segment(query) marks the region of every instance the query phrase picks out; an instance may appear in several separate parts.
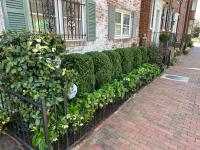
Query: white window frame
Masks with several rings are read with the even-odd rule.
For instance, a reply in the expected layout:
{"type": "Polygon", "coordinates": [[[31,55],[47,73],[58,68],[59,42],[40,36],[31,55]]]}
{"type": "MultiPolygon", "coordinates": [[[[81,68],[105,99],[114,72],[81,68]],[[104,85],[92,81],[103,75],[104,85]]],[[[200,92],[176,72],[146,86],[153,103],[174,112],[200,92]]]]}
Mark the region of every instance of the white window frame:
{"type": "Polygon", "coordinates": [[[192,0],[192,5],[191,10],[194,11],[196,10],[197,6],[197,4],[198,0],[192,0]]]}
{"type": "Polygon", "coordinates": [[[166,29],[166,25],[167,15],[167,11],[168,11],[166,7],[163,9],[162,23],[162,31],[165,31],[166,29]]]}
{"type": "Polygon", "coordinates": [[[189,20],[188,29],[187,33],[190,34],[192,34],[192,32],[194,20],[189,20]]]}
{"type": "Polygon", "coordinates": [[[154,29],[153,28],[154,16],[154,15],[156,3],[156,0],[152,0],[151,14],[150,26],[150,30],[154,29]]]}
{"type": "MultiPolygon", "coordinates": [[[[121,34],[120,35],[116,35],[116,32],[115,35],[115,39],[130,38],[131,36],[132,21],[132,19],[131,12],[129,12],[122,10],[117,9],[115,12],[115,14],[118,13],[122,14],[121,15],[121,25],[120,23],[121,27],[121,34]],[[130,16],[129,21],[129,35],[123,35],[123,31],[124,23],[123,25],[124,19],[124,15],[129,15],[130,16]]],[[[116,21],[115,24],[116,26],[116,21]]]]}
{"type": "MultiPolygon", "coordinates": [[[[56,28],[56,32],[59,34],[64,35],[63,17],[63,13],[62,0],[54,0],[55,17],[56,28]]],[[[81,39],[64,39],[67,41],[82,41],[87,39],[87,31],[86,18],[86,0],[82,0],[82,2],[83,5],[84,3],[84,8],[80,9],[82,10],[82,14],[81,18],[82,22],[81,21],[82,26],[81,30],[83,30],[82,33],[84,35],[86,35],[86,36],[85,36],[81,39]]],[[[33,30],[31,23],[32,22],[31,17],[31,15],[30,6],[28,2],[29,22],[30,20],[29,24],[29,28],[32,32],[33,30]]],[[[39,16],[41,16],[44,14],[39,14],[39,16]]],[[[81,0],[78,0],[80,1],[81,1],[81,0]]],[[[32,14],[34,14],[33,12],[32,14]]]]}

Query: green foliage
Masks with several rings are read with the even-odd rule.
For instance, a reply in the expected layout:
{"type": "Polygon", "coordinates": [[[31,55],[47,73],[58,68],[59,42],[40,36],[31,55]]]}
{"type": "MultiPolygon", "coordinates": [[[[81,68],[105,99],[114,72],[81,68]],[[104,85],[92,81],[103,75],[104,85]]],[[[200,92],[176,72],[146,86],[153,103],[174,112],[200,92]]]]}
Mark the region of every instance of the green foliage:
{"type": "Polygon", "coordinates": [[[147,63],[148,63],[149,59],[148,54],[148,49],[145,47],[139,47],[140,50],[142,55],[142,64],[147,63]]]}
{"type": "MultiPolygon", "coordinates": [[[[67,90],[71,84],[75,79],[76,74],[73,70],[69,70],[66,68],[61,68],[63,57],[65,54],[65,48],[63,39],[59,36],[55,34],[43,34],[45,33],[35,34],[25,33],[14,36],[11,36],[16,33],[9,32],[3,35],[0,44],[1,49],[0,52],[0,76],[1,86],[5,89],[9,89],[26,97],[30,97],[35,101],[39,101],[41,97],[45,97],[47,108],[48,117],[50,124],[48,128],[49,130],[49,135],[52,142],[56,140],[59,135],[54,133],[55,129],[55,124],[61,124],[62,119],[62,115],[58,116],[58,120],[55,119],[55,113],[53,113],[51,106],[60,103],[63,99],[63,91],[67,92],[67,90]]],[[[25,104],[19,101],[14,101],[16,106],[20,106],[20,112],[21,118],[25,121],[29,123],[29,127],[32,132],[34,132],[33,142],[34,146],[38,146],[41,150],[45,149],[46,145],[44,139],[44,134],[42,128],[41,114],[32,107],[25,104]]],[[[6,102],[5,107],[10,108],[14,108],[12,100],[9,96],[5,96],[5,100],[6,102]]],[[[60,126],[58,130],[64,131],[64,127],[60,126]]],[[[8,112],[2,108],[0,108],[1,111],[8,112]]],[[[17,113],[13,109],[12,114],[17,113]]]]}
{"type": "Polygon", "coordinates": [[[170,61],[170,65],[173,66],[177,64],[178,60],[176,57],[172,58],[170,61]]]}
{"type": "Polygon", "coordinates": [[[95,83],[94,66],[93,61],[91,57],[85,54],[72,54],[65,56],[63,64],[64,67],[69,68],[74,70],[78,73],[77,82],[76,84],[78,85],[78,93],[80,94],[86,92],[92,92],[95,88],[95,83]]]}
{"type": "Polygon", "coordinates": [[[95,85],[96,89],[97,89],[106,84],[107,83],[111,82],[111,81],[113,74],[113,68],[112,63],[108,56],[104,53],[98,52],[88,52],[90,53],[86,53],[93,59],[94,67],[96,82],[96,87],[95,85]]]}
{"type": "MultiPolygon", "coordinates": [[[[62,95],[62,89],[66,88],[67,82],[69,85],[69,80],[73,82],[74,72],[65,68],[61,68],[62,61],[65,51],[64,42],[60,36],[53,34],[32,34],[27,40],[27,42],[22,44],[20,43],[17,45],[9,44],[11,45],[4,45],[4,42],[0,44],[3,45],[0,54],[0,62],[1,60],[0,69],[0,79],[4,88],[12,89],[16,92],[21,93],[25,96],[29,97],[33,97],[33,99],[37,101],[39,97],[44,96],[51,103],[50,96],[49,98],[49,93],[53,93],[59,97],[62,95]]],[[[5,42],[5,39],[1,40],[5,42]]],[[[10,40],[9,43],[13,43],[10,40]]]]}
{"type": "Polygon", "coordinates": [[[191,35],[187,35],[185,38],[185,42],[187,47],[193,47],[192,36],[191,35]]]}
{"type": "Polygon", "coordinates": [[[133,69],[133,55],[132,55],[133,53],[131,48],[123,48],[115,50],[120,54],[122,63],[121,62],[122,67],[122,71],[125,75],[126,74],[132,71],[133,69]]]}
{"type": "Polygon", "coordinates": [[[6,46],[19,46],[27,43],[28,41],[28,40],[32,34],[29,32],[20,32],[20,33],[12,31],[6,31],[8,32],[4,32],[0,38],[1,39],[0,42],[0,49],[2,46],[2,48],[6,46]]]}
{"type": "Polygon", "coordinates": [[[161,42],[166,42],[170,40],[171,38],[171,37],[170,33],[164,32],[160,34],[159,39],[161,42]]]}
{"type": "MultiPolygon", "coordinates": [[[[6,89],[10,89],[15,92],[39,102],[40,97],[44,97],[46,101],[48,124],[48,130],[50,141],[52,144],[65,134],[68,130],[76,131],[93,118],[96,111],[105,107],[109,104],[111,104],[118,100],[124,100],[126,94],[130,92],[135,91],[155,78],[160,73],[159,66],[148,64],[144,64],[139,67],[142,62],[144,52],[141,50],[131,48],[123,49],[119,49],[112,54],[96,52],[92,52],[84,55],[78,54],[65,55],[64,41],[61,37],[55,34],[32,34],[28,33],[22,36],[22,34],[12,38],[11,33],[4,35],[0,43],[1,50],[0,53],[0,77],[1,83],[0,85],[6,89]],[[67,106],[68,113],[67,116],[64,115],[62,106],[63,100],[63,92],[68,92],[69,86],[73,83],[80,82],[83,91],[89,92],[85,89],[91,86],[91,91],[92,89],[94,81],[83,83],[86,80],[94,79],[92,73],[95,72],[96,82],[96,92],[85,93],[69,102],[67,106]],[[112,77],[117,76],[121,74],[120,72],[116,75],[116,71],[120,69],[120,58],[118,54],[120,54],[122,63],[123,73],[128,73],[120,80],[115,80],[111,82],[112,77]],[[119,64],[118,68],[113,69],[115,61],[119,64]],[[133,70],[134,64],[137,64],[138,69],[133,70]],[[77,73],[78,75],[78,82],[77,79],[77,73]]],[[[13,109],[10,115],[8,115],[6,109],[0,107],[0,126],[3,125],[11,119],[7,116],[12,115],[14,116],[17,114],[22,120],[26,122],[33,133],[32,144],[40,150],[45,150],[47,146],[46,147],[41,113],[39,109],[36,109],[26,103],[23,103],[15,98],[11,99],[4,90],[0,89],[5,101],[4,102],[5,108],[13,108],[14,105],[20,107],[20,109],[13,109]]],[[[148,52],[151,62],[159,64],[160,59],[152,55],[157,53],[158,49],[148,52]]]]}
{"type": "Polygon", "coordinates": [[[112,63],[113,69],[113,79],[119,79],[122,75],[122,71],[121,60],[121,56],[115,51],[104,51],[104,53],[108,56],[112,63]]]}
{"type": "Polygon", "coordinates": [[[199,38],[200,32],[200,27],[195,27],[193,31],[193,33],[192,33],[194,38],[199,38]]]}
{"type": "Polygon", "coordinates": [[[132,56],[132,64],[133,62],[132,66],[132,70],[131,71],[134,69],[135,69],[141,66],[142,62],[142,59],[143,55],[142,57],[142,52],[140,48],[131,48],[132,56]]]}
{"type": "Polygon", "coordinates": [[[0,109],[0,136],[3,131],[3,129],[4,125],[10,121],[10,117],[7,116],[6,110],[0,109]]]}
{"type": "Polygon", "coordinates": [[[154,64],[156,64],[161,67],[163,66],[162,59],[163,61],[163,56],[162,52],[159,48],[155,47],[149,47],[147,48],[149,59],[149,63],[154,64]]]}

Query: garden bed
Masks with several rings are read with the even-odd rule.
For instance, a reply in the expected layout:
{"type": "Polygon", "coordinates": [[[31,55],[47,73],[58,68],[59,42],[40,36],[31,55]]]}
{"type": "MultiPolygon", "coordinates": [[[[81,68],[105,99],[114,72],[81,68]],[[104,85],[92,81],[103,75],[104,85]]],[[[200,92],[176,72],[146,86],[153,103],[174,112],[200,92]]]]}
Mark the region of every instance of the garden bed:
{"type": "Polygon", "coordinates": [[[76,143],[80,140],[98,124],[111,114],[133,93],[153,80],[159,74],[163,67],[163,57],[162,53],[158,48],[152,47],[139,47],[123,48],[111,51],[97,52],[92,52],[84,54],[66,54],[66,49],[64,45],[64,40],[59,36],[55,34],[50,34],[14,33],[2,35],[0,42],[0,122],[3,122],[3,129],[19,139],[26,146],[41,150],[52,149],[65,149],[76,143]],[[79,90],[75,98],[70,96],[72,90],[76,92],[76,84],[79,90]]]}

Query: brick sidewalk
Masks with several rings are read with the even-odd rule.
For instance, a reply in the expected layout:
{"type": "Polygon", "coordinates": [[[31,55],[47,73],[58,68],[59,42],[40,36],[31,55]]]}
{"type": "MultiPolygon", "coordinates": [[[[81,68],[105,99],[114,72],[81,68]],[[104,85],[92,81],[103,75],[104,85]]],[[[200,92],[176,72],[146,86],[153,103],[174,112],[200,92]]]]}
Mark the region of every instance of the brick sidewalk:
{"type": "Polygon", "coordinates": [[[178,150],[200,150],[200,70],[193,70],[187,68],[200,68],[200,48],[194,48],[192,53],[188,56],[183,57],[179,64],[166,70],[165,73],[180,75],[185,76],[190,78],[189,83],[185,83],[158,78],[139,92],[120,108],[119,111],[114,114],[104,122],[79,145],[74,148],[74,150],[178,150]]]}

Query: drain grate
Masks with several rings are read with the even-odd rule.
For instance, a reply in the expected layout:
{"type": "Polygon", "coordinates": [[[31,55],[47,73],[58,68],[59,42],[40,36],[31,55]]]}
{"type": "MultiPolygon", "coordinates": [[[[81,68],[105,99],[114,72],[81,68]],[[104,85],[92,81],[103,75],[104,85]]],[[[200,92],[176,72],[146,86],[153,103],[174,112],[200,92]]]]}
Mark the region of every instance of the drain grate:
{"type": "Polygon", "coordinates": [[[161,77],[161,78],[171,80],[182,82],[183,82],[187,83],[189,80],[189,78],[187,77],[175,75],[169,74],[163,74],[161,77]]]}

